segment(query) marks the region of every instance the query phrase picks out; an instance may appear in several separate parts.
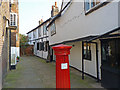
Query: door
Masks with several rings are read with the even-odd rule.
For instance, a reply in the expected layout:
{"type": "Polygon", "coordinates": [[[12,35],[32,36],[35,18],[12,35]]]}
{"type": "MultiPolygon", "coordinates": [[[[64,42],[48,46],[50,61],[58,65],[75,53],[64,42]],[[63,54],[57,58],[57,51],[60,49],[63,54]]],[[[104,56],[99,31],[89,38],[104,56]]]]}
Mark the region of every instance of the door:
{"type": "Polygon", "coordinates": [[[102,86],[106,87],[107,88],[116,88],[120,87],[119,85],[120,81],[120,73],[119,75],[120,69],[120,39],[107,39],[105,40],[101,40],[101,50],[102,54],[101,57],[102,55],[101,68],[101,78],[102,86]]]}

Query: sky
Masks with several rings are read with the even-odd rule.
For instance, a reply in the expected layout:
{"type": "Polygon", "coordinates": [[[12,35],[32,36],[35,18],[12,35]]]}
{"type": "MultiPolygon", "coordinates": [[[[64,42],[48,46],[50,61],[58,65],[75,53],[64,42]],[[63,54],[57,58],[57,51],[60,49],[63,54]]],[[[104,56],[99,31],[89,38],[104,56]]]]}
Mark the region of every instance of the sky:
{"type": "Polygon", "coordinates": [[[60,8],[62,0],[18,0],[20,1],[19,4],[19,31],[21,34],[25,34],[39,25],[38,21],[42,19],[45,21],[46,20],[49,18],[50,18],[51,14],[51,11],[52,5],[55,5],[55,1],[56,1],[59,8],[60,8]]]}

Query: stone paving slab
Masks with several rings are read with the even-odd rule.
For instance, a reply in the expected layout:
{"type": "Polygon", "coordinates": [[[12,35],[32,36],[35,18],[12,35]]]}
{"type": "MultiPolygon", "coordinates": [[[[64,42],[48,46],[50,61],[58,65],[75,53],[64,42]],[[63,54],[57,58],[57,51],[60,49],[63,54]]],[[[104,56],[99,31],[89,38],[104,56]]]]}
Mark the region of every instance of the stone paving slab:
{"type": "MultiPolygon", "coordinates": [[[[3,88],[54,88],[56,87],[55,70],[55,62],[50,63],[46,63],[46,61],[42,59],[35,56],[23,56],[25,57],[21,57],[21,59],[19,63],[17,65],[17,69],[15,70],[9,71],[8,74],[5,79],[4,82],[3,88]]],[[[102,88],[100,83],[97,83],[96,80],[87,76],[85,76],[85,80],[82,80],[81,77],[81,73],[78,71],[72,68],[70,68],[70,74],[71,84],[71,88],[102,88]]]]}

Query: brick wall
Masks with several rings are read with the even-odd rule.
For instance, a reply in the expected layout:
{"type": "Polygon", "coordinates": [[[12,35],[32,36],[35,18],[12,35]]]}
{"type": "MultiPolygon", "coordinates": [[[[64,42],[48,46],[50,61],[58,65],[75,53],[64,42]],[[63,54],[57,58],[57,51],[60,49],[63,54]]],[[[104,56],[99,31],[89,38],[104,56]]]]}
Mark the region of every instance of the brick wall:
{"type": "Polygon", "coordinates": [[[34,46],[35,45],[29,45],[27,46],[21,46],[20,49],[20,56],[27,55],[27,56],[31,55],[35,55],[33,54],[34,50],[33,52],[34,48],[33,50],[34,46]],[[26,48],[25,49],[25,47],[26,47],[26,48]]]}
{"type": "Polygon", "coordinates": [[[11,32],[11,47],[16,47],[16,32],[11,32]]]}
{"type": "Polygon", "coordinates": [[[17,29],[11,32],[14,33],[13,37],[16,36],[14,32],[16,32],[17,36],[17,42],[15,38],[14,40],[15,41],[11,42],[13,46],[14,45],[17,47],[21,46],[18,44],[20,44],[19,39],[19,11],[18,4],[19,6],[18,1],[19,0],[15,0],[15,1],[11,6],[11,13],[17,13],[17,29]],[[17,44],[14,44],[15,43],[17,44]]]}
{"type": "Polygon", "coordinates": [[[3,79],[5,76],[7,72],[7,68],[8,60],[9,56],[8,58],[9,53],[8,44],[8,38],[9,40],[8,35],[8,31],[6,29],[6,22],[3,18],[4,15],[8,20],[10,18],[9,7],[9,2],[2,2],[0,8],[0,90],[2,87],[2,83],[3,79]]]}

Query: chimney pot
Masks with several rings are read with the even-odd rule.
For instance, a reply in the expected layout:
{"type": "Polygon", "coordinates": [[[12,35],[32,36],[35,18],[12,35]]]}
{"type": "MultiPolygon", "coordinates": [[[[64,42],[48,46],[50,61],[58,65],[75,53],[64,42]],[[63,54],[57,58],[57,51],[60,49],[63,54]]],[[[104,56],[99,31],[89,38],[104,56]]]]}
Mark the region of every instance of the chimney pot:
{"type": "Polygon", "coordinates": [[[52,10],[54,8],[53,4],[52,6],[52,10]]]}
{"type": "Polygon", "coordinates": [[[55,7],[57,7],[57,2],[55,2],[55,7]]]}

